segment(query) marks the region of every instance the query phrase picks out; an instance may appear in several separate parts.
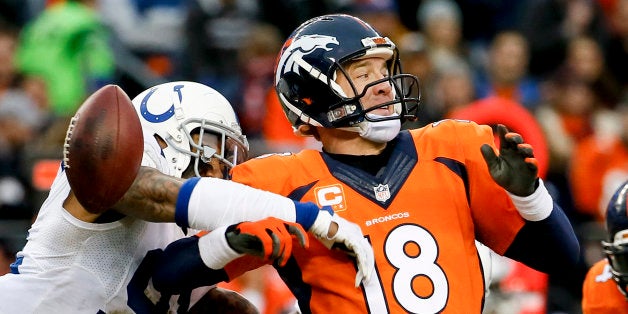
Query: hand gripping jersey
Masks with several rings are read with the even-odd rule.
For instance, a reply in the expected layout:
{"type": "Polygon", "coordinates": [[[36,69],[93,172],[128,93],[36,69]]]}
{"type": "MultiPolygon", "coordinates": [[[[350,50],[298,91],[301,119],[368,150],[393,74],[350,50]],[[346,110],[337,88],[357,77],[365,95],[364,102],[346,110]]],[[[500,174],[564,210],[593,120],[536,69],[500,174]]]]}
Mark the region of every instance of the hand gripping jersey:
{"type": "Polygon", "coordinates": [[[584,314],[628,314],[628,301],[620,291],[611,274],[611,268],[607,259],[603,259],[592,266],[589,270],[585,278],[583,285],[583,290],[582,309],[584,314]]]}
{"type": "MultiPolygon", "coordinates": [[[[374,248],[376,263],[376,272],[368,285],[354,288],[356,268],[353,260],[345,253],[337,250],[330,251],[313,238],[307,251],[294,245],[293,258],[279,272],[297,298],[303,313],[329,313],[331,308],[336,313],[480,313],[483,306],[484,288],[483,275],[474,240],[478,240],[500,254],[505,252],[524,223],[506,192],[493,181],[480,152],[480,146],[485,143],[494,144],[491,128],[470,122],[444,120],[423,128],[399,133],[387,166],[374,176],[346,164],[339,163],[324,153],[308,149],[294,155],[288,154],[262,156],[233,168],[233,180],[303,201],[312,201],[321,206],[331,206],[336,214],[358,224],[374,248]]],[[[254,266],[250,261],[239,259],[226,267],[231,278],[254,266]]]]}
{"type": "MultiPolygon", "coordinates": [[[[145,313],[148,308],[153,309],[160,296],[149,284],[150,258],[171,242],[184,236],[183,231],[173,223],[151,223],[130,217],[109,223],[89,223],[76,219],[63,208],[63,203],[70,190],[65,172],[61,166],[49,195],[40,210],[36,220],[29,231],[26,245],[17,255],[17,260],[12,266],[12,273],[0,277],[0,313],[145,313]]],[[[159,153],[159,147],[152,136],[144,134],[145,149],[143,165],[149,165],[167,174],[169,169],[159,153]]],[[[177,303],[167,299],[165,306],[170,302],[177,303]]]]}

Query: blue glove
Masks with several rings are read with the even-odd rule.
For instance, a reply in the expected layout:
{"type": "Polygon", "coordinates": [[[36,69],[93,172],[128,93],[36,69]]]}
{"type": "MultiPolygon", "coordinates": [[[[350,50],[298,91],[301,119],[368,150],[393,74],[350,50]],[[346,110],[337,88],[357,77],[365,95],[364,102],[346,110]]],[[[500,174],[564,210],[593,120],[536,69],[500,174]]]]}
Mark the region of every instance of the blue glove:
{"type": "Polygon", "coordinates": [[[504,125],[498,124],[497,129],[500,141],[499,155],[497,155],[491,146],[487,144],[482,145],[481,152],[491,175],[495,182],[512,194],[524,197],[533,194],[538,186],[538,163],[534,156],[532,146],[524,142],[520,134],[509,132],[504,125]]]}

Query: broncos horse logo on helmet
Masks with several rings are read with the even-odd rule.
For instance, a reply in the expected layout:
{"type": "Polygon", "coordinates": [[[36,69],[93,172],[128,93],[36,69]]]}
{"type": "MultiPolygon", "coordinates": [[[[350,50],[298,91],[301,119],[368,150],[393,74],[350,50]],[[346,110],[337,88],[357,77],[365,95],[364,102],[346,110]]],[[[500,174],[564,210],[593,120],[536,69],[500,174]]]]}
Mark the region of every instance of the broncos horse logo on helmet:
{"type": "Polygon", "coordinates": [[[393,42],[377,33],[373,28],[358,18],[342,14],[334,14],[314,18],[304,23],[293,32],[286,42],[278,58],[275,74],[275,86],[282,106],[286,115],[295,129],[304,124],[329,128],[341,128],[351,131],[359,132],[361,123],[366,121],[377,121],[397,119],[416,119],[420,100],[419,80],[411,74],[402,74],[397,48],[393,42]],[[370,57],[381,57],[387,61],[389,75],[378,81],[371,83],[368,87],[384,82],[392,85],[395,100],[365,110],[360,101],[366,90],[358,91],[353,87],[353,96],[348,97],[336,81],[338,75],[347,75],[343,66],[349,62],[370,57]],[[367,116],[367,113],[380,107],[394,105],[396,115],[377,119],[367,116]]]}
{"type": "MultiPolygon", "coordinates": [[[[282,66],[281,71],[277,70],[275,81],[279,81],[281,75],[285,74],[287,72],[294,72],[298,73],[300,67],[306,67],[308,66],[303,64],[303,56],[309,54],[316,52],[317,49],[323,49],[326,51],[330,51],[333,49],[329,45],[333,44],[338,46],[338,42],[335,37],[320,35],[306,35],[288,43],[288,51],[282,54],[279,62],[282,66]]],[[[323,77],[318,77],[325,82],[323,77]]]]}

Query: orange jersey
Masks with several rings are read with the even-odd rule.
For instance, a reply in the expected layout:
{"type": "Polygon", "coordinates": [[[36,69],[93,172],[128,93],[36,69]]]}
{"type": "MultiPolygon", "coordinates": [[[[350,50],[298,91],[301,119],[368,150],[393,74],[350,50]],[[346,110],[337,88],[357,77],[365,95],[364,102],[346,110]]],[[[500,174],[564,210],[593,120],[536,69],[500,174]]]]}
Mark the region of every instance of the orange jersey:
{"type": "MultiPolygon", "coordinates": [[[[355,288],[356,265],[344,251],[326,249],[316,239],[311,239],[309,250],[299,249],[295,243],[292,259],[279,272],[297,298],[303,313],[329,313],[330,309],[337,313],[480,313],[483,307],[484,287],[483,276],[474,238],[501,254],[505,252],[524,223],[506,192],[494,182],[480,153],[480,146],[485,143],[494,144],[491,128],[470,122],[445,120],[423,128],[400,133],[386,167],[375,176],[346,164],[342,164],[322,152],[305,150],[297,154],[270,155],[258,157],[233,168],[233,180],[302,201],[311,201],[321,206],[331,206],[336,214],[359,225],[375,251],[376,271],[368,285],[355,288]]],[[[231,278],[254,266],[250,259],[237,261],[225,267],[231,278]]]]}
{"type": "Polygon", "coordinates": [[[628,314],[628,301],[620,291],[612,276],[610,267],[607,258],[598,262],[588,271],[583,284],[583,293],[582,306],[583,314],[628,314]]]}

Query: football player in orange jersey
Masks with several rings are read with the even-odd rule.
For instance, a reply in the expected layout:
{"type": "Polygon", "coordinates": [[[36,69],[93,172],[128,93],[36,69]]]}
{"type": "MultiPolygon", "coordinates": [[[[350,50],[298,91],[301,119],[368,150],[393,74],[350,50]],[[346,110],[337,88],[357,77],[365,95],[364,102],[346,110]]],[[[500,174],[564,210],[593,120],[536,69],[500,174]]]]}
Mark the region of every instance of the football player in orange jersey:
{"type": "Polygon", "coordinates": [[[583,286],[582,310],[584,314],[628,314],[628,194],[628,180],[618,188],[608,204],[606,212],[606,219],[607,241],[602,242],[607,258],[599,261],[591,267],[586,276],[583,286]]]}
{"type": "MultiPolygon", "coordinates": [[[[332,220],[342,217],[359,225],[375,251],[375,272],[357,288],[354,284],[358,269],[354,260],[339,250],[329,250],[318,241],[310,241],[309,249],[294,248],[292,256],[285,266],[276,268],[296,297],[303,313],[381,313],[481,313],[484,300],[484,284],[481,263],[474,240],[479,240],[497,253],[514,259],[545,273],[561,272],[576,264],[579,256],[579,245],[567,217],[554,202],[538,176],[538,166],[531,146],[523,142],[522,137],[500,125],[497,129],[500,140],[499,155],[495,146],[491,128],[466,121],[444,120],[419,129],[400,131],[401,121],[418,117],[420,96],[418,78],[401,72],[397,49],[392,41],[382,36],[364,21],[349,15],[335,14],[310,19],[296,29],[283,46],[277,61],[275,84],[283,109],[296,134],[314,137],[322,143],[322,151],[306,149],[296,154],[275,154],[260,156],[232,168],[232,180],[302,201],[309,201],[333,210],[332,220]]],[[[245,257],[226,265],[225,270],[230,279],[258,265],[255,260],[245,257]]],[[[175,286],[186,280],[180,276],[167,283],[175,286]]]]}

